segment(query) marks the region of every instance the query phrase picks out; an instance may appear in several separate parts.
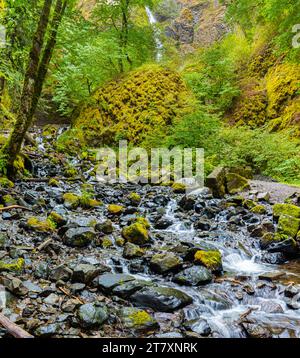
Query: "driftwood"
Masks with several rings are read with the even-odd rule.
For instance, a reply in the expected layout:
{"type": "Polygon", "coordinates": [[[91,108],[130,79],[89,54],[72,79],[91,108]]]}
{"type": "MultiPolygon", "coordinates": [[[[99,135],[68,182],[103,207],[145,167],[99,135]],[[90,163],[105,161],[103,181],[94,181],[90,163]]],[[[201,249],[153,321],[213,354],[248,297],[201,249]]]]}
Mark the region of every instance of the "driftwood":
{"type": "Polygon", "coordinates": [[[53,240],[54,239],[50,238],[49,239],[40,244],[36,249],[38,251],[40,251],[47,247],[53,240]]]}
{"type": "Polygon", "coordinates": [[[34,337],[24,330],[14,323],[12,322],[6,317],[2,314],[0,312],[0,325],[2,325],[13,337],[18,338],[34,338],[34,337]]]}
{"type": "Polygon", "coordinates": [[[23,206],[15,205],[10,206],[1,208],[0,207],[0,212],[8,211],[11,210],[16,209],[20,209],[29,211],[33,211],[32,210],[23,206]]]}

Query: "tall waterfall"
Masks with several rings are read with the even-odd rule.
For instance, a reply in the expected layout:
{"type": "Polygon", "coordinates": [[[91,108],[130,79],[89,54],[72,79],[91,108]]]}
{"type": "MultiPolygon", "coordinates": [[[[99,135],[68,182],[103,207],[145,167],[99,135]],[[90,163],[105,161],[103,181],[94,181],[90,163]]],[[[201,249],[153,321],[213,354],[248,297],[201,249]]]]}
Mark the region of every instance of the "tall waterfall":
{"type": "Polygon", "coordinates": [[[154,33],[156,48],[156,59],[158,63],[162,58],[163,46],[162,40],[161,42],[160,38],[160,32],[157,26],[157,21],[153,13],[149,7],[147,6],[145,9],[150,23],[153,27],[154,29],[154,33]]]}

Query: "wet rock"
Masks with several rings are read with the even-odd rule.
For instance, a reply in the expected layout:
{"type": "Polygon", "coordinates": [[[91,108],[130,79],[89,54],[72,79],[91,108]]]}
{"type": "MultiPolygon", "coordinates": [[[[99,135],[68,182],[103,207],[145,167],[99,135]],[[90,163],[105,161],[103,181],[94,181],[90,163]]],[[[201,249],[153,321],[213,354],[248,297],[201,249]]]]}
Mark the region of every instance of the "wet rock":
{"type": "Polygon", "coordinates": [[[268,313],[273,313],[271,314],[278,313],[284,313],[283,307],[278,303],[274,301],[270,300],[266,301],[263,301],[261,305],[261,311],[268,313]]]}
{"type": "Polygon", "coordinates": [[[133,224],[122,229],[122,235],[128,242],[139,245],[143,245],[150,242],[150,238],[147,229],[142,223],[137,222],[133,224]]]}
{"type": "Polygon", "coordinates": [[[201,218],[194,224],[194,228],[197,230],[205,231],[209,231],[211,228],[211,221],[207,219],[203,218],[201,218]]]}
{"type": "Polygon", "coordinates": [[[151,258],[150,265],[151,270],[157,273],[164,274],[171,272],[177,271],[181,268],[182,264],[182,259],[172,253],[163,253],[161,254],[156,254],[151,258]]]}
{"type": "Polygon", "coordinates": [[[62,264],[52,269],[49,276],[50,280],[55,281],[62,281],[66,282],[70,280],[72,276],[73,273],[71,269],[65,265],[63,264],[62,264]]]}
{"type": "Polygon", "coordinates": [[[75,228],[67,230],[63,238],[64,243],[69,246],[74,247],[85,247],[89,245],[96,236],[95,232],[92,228],[88,227],[84,228],[75,228]]]}
{"type": "Polygon", "coordinates": [[[259,279],[261,280],[272,281],[276,281],[285,276],[285,273],[283,272],[278,271],[276,272],[267,272],[259,275],[259,279]]]}
{"type": "Polygon", "coordinates": [[[271,338],[271,334],[266,328],[262,327],[259,325],[258,324],[242,323],[242,327],[244,328],[246,332],[248,337],[253,338],[271,338]]]}
{"type": "Polygon", "coordinates": [[[202,319],[199,320],[195,319],[196,320],[189,321],[184,323],[184,327],[187,329],[192,331],[202,336],[207,337],[209,336],[211,332],[211,328],[206,320],[202,319]]]}
{"type": "Polygon", "coordinates": [[[183,210],[188,211],[193,210],[196,202],[195,198],[189,196],[185,196],[179,201],[179,205],[183,210]]]}
{"type": "Polygon", "coordinates": [[[125,299],[126,299],[130,296],[137,291],[141,290],[142,288],[153,285],[151,281],[135,280],[133,281],[126,282],[123,284],[121,284],[115,287],[112,291],[112,293],[116,295],[125,299]]]}
{"type": "Polygon", "coordinates": [[[96,224],[95,228],[97,232],[98,231],[108,235],[112,233],[114,229],[113,230],[113,225],[111,221],[112,220],[107,220],[102,223],[101,223],[96,224]]]}
{"type": "Polygon", "coordinates": [[[28,293],[28,289],[24,286],[22,281],[19,279],[11,275],[8,274],[4,276],[0,276],[0,284],[4,286],[6,289],[12,293],[17,296],[23,296],[27,294],[28,293]]]}
{"type": "Polygon", "coordinates": [[[112,204],[108,206],[108,210],[107,208],[109,214],[113,216],[118,216],[122,214],[124,210],[124,207],[120,205],[116,205],[112,204]]]}
{"type": "Polygon", "coordinates": [[[155,222],[154,226],[156,230],[157,229],[160,230],[164,230],[171,226],[173,223],[173,221],[172,220],[165,217],[163,217],[161,218],[155,222]]]}
{"type": "Polygon", "coordinates": [[[158,323],[150,314],[143,310],[135,308],[126,308],[128,307],[124,308],[120,311],[120,317],[122,322],[125,327],[129,329],[133,329],[137,331],[152,331],[160,328],[158,323]]]}
{"type": "Polygon", "coordinates": [[[222,256],[220,252],[218,251],[204,251],[200,250],[195,253],[194,260],[196,264],[199,264],[204,266],[208,269],[214,272],[222,272],[223,268],[222,265],[222,256]]]}
{"type": "Polygon", "coordinates": [[[86,286],[85,284],[81,283],[75,283],[70,286],[71,292],[75,294],[84,290],[86,286]]]}
{"type": "Polygon", "coordinates": [[[290,204],[276,204],[274,205],[273,206],[273,216],[276,220],[277,219],[282,215],[285,215],[300,219],[300,207],[290,204]]]}
{"type": "Polygon", "coordinates": [[[134,259],[132,258],[142,257],[145,253],[145,251],[138,246],[129,242],[127,242],[124,247],[123,256],[124,257],[128,259],[134,259]]]}
{"type": "Polygon", "coordinates": [[[65,193],[63,196],[64,204],[67,209],[76,209],[80,204],[80,197],[78,195],[71,193],[65,193]]]}
{"type": "Polygon", "coordinates": [[[177,274],[173,279],[173,281],[181,285],[192,286],[196,286],[206,284],[212,281],[213,277],[210,271],[204,267],[198,266],[195,266],[188,268],[177,274]]]}
{"type": "Polygon", "coordinates": [[[86,264],[79,264],[74,267],[73,271],[72,280],[74,282],[88,284],[92,282],[94,278],[98,276],[101,273],[106,272],[102,270],[105,267],[98,267],[94,265],[86,264]]]}
{"type": "Polygon", "coordinates": [[[60,299],[58,295],[53,293],[51,294],[47,297],[44,299],[44,303],[52,306],[54,305],[58,305],[60,299]]]}
{"type": "Polygon", "coordinates": [[[300,226],[300,219],[295,218],[290,216],[285,215],[281,215],[279,218],[278,227],[278,232],[281,234],[286,235],[292,238],[294,238],[296,237],[298,232],[299,232],[300,226]]]}
{"type": "Polygon", "coordinates": [[[1,260],[0,263],[0,272],[4,271],[11,272],[19,272],[23,270],[24,268],[25,262],[23,258],[18,258],[20,259],[12,260],[11,259],[5,260],[1,260]]]}
{"type": "Polygon", "coordinates": [[[93,285],[98,288],[106,292],[110,292],[115,287],[125,283],[131,281],[135,280],[135,277],[129,275],[123,274],[117,274],[107,273],[109,274],[104,274],[99,276],[93,280],[93,285]]]}
{"type": "Polygon", "coordinates": [[[156,311],[163,312],[172,312],[178,309],[186,306],[193,302],[192,298],[186,294],[178,290],[173,288],[161,287],[148,287],[137,292],[130,297],[131,302],[141,307],[147,307],[151,308],[156,311]]]}
{"type": "Polygon", "coordinates": [[[88,303],[81,306],[78,311],[78,319],[81,326],[85,329],[96,328],[101,326],[108,318],[108,311],[106,307],[102,304],[100,303],[88,303]]]}
{"type": "Polygon", "coordinates": [[[38,285],[28,280],[29,281],[25,281],[23,282],[24,288],[25,286],[28,290],[28,292],[33,293],[38,293],[38,294],[42,292],[42,288],[38,285]]]}
{"type": "Polygon", "coordinates": [[[264,193],[258,193],[257,195],[257,199],[258,201],[262,201],[269,202],[270,200],[270,193],[266,192],[262,192],[264,193]]]}
{"type": "Polygon", "coordinates": [[[46,337],[48,338],[54,336],[59,333],[60,326],[57,324],[51,324],[47,325],[43,325],[39,327],[35,330],[35,334],[37,337],[41,337],[45,338],[46,337]]]}
{"type": "Polygon", "coordinates": [[[285,288],[284,293],[285,297],[292,298],[298,294],[299,292],[300,294],[300,290],[296,288],[292,283],[290,286],[289,284],[289,286],[285,288]]]}
{"type": "Polygon", "coordinates": [[[184,194],[186,190],[186,185],[182,183],[175,182],[172,186],[172,188],[174,192],[174,193],[179,194],[184,194]]]}
{"type": "Polygon", "coordinates": [[[271,241],[267,247],[267,250],[272,253],[280,252],[291,256],[297,256],[299,252],[299,249],[297,244],[296,241],[290,238],[288,239],[284,239],[285,235],[282,240],[282,242],[280,236],[278,240],[278,238],[274,237],[273,241],[271,241]]]}
{"type": "Polygon", "coordinates": [[[8,239],[6,234],[5,233],[1,233],[0,231],[0,249],[4,249],[6,247],[8,239]]]}

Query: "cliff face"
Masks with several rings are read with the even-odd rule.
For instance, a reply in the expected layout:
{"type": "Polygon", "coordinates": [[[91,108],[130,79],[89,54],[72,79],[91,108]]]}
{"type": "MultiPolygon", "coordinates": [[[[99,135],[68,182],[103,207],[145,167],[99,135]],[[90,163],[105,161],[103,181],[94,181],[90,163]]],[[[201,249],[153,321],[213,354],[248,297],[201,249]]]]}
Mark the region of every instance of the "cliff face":
{"type": "Polygon", "coordinates": [[[173,39],[184,48],[191,49],[191,50],[195,47],[206,47],[218,40],[229,31],[225,21],[226,6],[220,5],[218,1],[188,0],[165,0],[159,7],[156,15],[158,19],[165,27],[165,32],[167,36],[173,39]]]}

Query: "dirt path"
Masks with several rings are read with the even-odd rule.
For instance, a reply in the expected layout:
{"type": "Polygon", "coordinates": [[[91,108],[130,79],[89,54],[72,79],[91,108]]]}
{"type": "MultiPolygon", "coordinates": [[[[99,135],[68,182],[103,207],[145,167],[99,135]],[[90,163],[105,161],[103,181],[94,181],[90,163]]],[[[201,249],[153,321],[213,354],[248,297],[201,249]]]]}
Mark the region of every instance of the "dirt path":
{"type": "Polygon", "coordinates": [[[292,186],[284,184],[274,182],[270,182],[258,180],[253,180],[251,181],[250,182],[252,191],[262,192],[266,192],[270,193],[270,201],[273,202],[284,202],[286,198],[287,198],[294,194],[295,193],[299,193],[300,195],[300,187],[292,186]]]}

